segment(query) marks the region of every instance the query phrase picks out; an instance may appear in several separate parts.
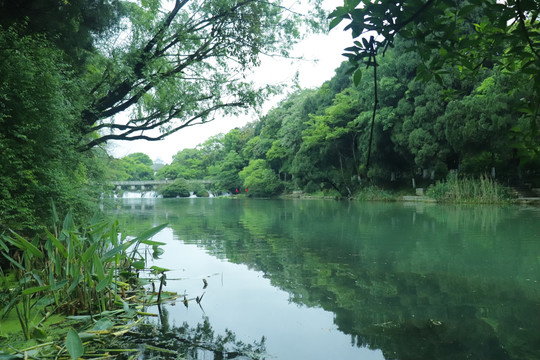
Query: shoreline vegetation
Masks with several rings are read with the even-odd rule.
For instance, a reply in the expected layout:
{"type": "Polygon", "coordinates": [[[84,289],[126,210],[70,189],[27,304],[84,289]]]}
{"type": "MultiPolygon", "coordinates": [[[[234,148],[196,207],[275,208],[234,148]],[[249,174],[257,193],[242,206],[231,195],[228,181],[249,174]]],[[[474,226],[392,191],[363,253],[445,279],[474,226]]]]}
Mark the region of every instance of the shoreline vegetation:
{"type": "MultiPolygon", "coordinates": [[[[527,204],[540,205],[540,189],[530,187],[522,189],[515,187],[504,186],[496,180],[484,174],[478,178],[468,177],[458,177],[455,173],[451,173],[446,179],[428,183],[422,183],[418,187],[395,186],[386,187],[365,183],[352,192],[350,196],[345,196],[336,190],[321,187],[321,190],[310,192],[299,190],[289,190],[280,194],[264,196],[257,193],[240,191],[239,193],[228,193],[233,197],[273,198],[288,199],[294,198],[311,199],[347,199],[356,201],[417,202],[427,202],[445,204],[527,204]]],[[[169,185],[158,188],[157,193],[166,198],[188,197],[192,194],[198,197],[208,197],[210,193],[221,193],[215,189],[206,189],[198,185],[194,187],[185,180],[180,178],[169,185]]]]}
{"type": "Polygon", "coordinates": [[[14,232],[0,234],[0,257],[6,266],[0,267],[0,358],[5,359],[49,358],[78,359],[84,354],[99,358],[108,358],[111,352],[121,351],[112,348],[119,338],[141,324],[146,317],[159,315],[145,312],[146,307],[176,300],[180,295],[164,291],[163,287],[168,269],[147,265],[149,258],[158,258],[163,252],[161,246],[165,244],[151,239],[168,225],[163,224],[144,231],[136,237],[129,237],[123,232],[117,220],[111,220],[102,215],[97,215],[86,225],[77,225],[70,212],[60,223],[53,205],[54,225],[51,230],[44,229],[28,239],[14,232]]]}
{"type": "MultiPolygon", "coordinates": [[[[421,202],[444,204],[521,204],[540,205],[540,198],[538,189],[531,189],[535,196],[526,197],[520,195],[516,189],[505,187],[487,176],[483,176],[478,179],[468,178],[459,179],[455,176],[451,176],[445,181],[439,181],[424,188],[420,187],[408,189],[386,189],[373,185],[365,186],[355,193],[348,199],[358,201],[421,202]]],[[[292,193],[280,195],[279,198],[325,199],[346,199],[335,191],[331,191],[312,193],[305,193],[301,191],[293,191],[292,193]]]]}
{"type": "Polygon", "coordinates": [[[128,236],[120,222],[101,214],[95,215],[89,223],[78,224],[70,213],[60,222],[53,204],[52,208],[54,225],[49,229],[43,228],[30,239],[13,231],[0,233],[0,359],[7,360],[52,358],[57,359],[135,359],[139,358],[176,359],[187,353],[200,351],[211,354],[216,358],[225,358],[229,351],[252,358],[249,354],[264,354],[264,343],[246,344],[236,340],[232,332],[225,338],[215,334],[207,320],[205,326],[193,327],[185,326],[169,328],[160,324],[168,315],[161,305],[175,303],[197,307],[204,313],[203,297],[208,284],[204,278],[199,294],[178,293],[167,291],[165,287],[168,281],[182,280],[167,277],[169,269],[149,264],[150,259],[158,259],[163,253],[163,243],[153,238],[169,224],[162,224],[143,231],[136,236],[128,236]],[[156,338],[156,333],[162,334],[161,338],[156,338]]]}

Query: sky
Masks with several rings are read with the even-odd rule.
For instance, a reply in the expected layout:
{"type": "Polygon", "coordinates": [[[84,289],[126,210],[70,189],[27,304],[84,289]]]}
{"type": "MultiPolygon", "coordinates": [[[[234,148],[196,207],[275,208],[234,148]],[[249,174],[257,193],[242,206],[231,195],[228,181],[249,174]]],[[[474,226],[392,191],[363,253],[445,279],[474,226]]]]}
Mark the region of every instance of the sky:
{"type": "MultiPolygon", "coordinates": [[[[286,84],[291,86],[290,91],[294,90],[293,85],[296,72],[298,75],[298,85],[303,88],[316,88],[332,78],[335,70],[346,59],[342,54],[344,49],[352,44],[350,32],[344,32],[342,27],[336,27],[327,34],[312,34],[295,46],[292,53],[293,57],[303,57],[303,60],[263,58],[261,66],[254,70],[254,80],[256,84],[286,84]]],[[[186,148],[194,148],[212,136],[221,133],[226,133],[235,128],[256,120],[270,110],[281,100],[285,98],[287,89],[285,93],[268,99],[263,106],[261,113],[252,113],[248,115],[237,117],[222,117],[208,123],[186,128],[175,133],[160,141],[110,141],[107,146],[108,152],[116,158],[120,158],[136,152],[146,153],[154,162],[157,160],[167,164],[171,163],[173,156],[179,151],[186,148]]],[[[327,0],[323,6],[329,10],[343,4],[343,0],[327,0]]]]}

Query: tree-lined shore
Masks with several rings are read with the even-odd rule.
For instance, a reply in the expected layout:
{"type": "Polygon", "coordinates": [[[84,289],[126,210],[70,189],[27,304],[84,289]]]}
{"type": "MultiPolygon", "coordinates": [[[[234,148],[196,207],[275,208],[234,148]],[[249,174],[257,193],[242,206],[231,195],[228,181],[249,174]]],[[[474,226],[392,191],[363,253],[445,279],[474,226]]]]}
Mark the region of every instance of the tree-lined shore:
{"type": "Polygon", "coordinates": [[[526,151],[526,144],[521,143],[515,128],[526,127],[530,120],[519,108],[531,93],[530,85],[525,80],[494,69],[485,68],[473,77],[465,77],[450,68],[442,80],[421,81],[417,79],[421,58],[407,50],[407,41],[397,39],[396,44],[380,61],[378,68],[378,91],[381,98],[372,128],[373,87],[369,76],[363,76],[358,85],[352,84],[350,63],[345,62],[337,69],[334,77],[319,88],[299,90],[291,94],[265,116],[243,127],[212,137],[194,149],[185,149],[178,152],[171,164],[163,167],[154,175],[159,179],[211,179],[216,181],[216,190],[234,193],[238,189],[250,189],[253,196],[273,196],[294,191],[309,193],[334,193],[343,197],[352,197],[366,187],[374,186],[389,190],[423,188],[452,179],[486,179],[505,187],[526,184],[538,188],[540,160],[526,151]],[[371,157],[368,169],[368,153],[371,157]]]}

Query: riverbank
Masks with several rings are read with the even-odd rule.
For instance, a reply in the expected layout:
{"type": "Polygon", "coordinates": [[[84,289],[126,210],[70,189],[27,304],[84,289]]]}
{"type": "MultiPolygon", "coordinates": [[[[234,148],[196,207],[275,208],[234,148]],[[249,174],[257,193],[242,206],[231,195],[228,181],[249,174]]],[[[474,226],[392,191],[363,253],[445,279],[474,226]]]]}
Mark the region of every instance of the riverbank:
{"type": "MultiPolygon", "coordinates": [[[[333,200],[346,199],[360,201],[374,201],[397,202],[413,202],[436,203],[463,203],[486,204],[514,204],[523,205],[540,206],[540,196],[520,196],[520,194],[512,189],[507,189],[507,192],[503,196],[487,201],[484,197],[461,199],[438,199],[434,197],[426,195],[425,189],[421,188],[414,189],[415,194],[410,194],[411,191],[407,191],[401,190],[397,191],[373,188],[368,189],[360,192],[349,198],[337,194],[326,194],[322,193],[310,194],[303,193],[302,191],[294,191],[288,194],[283,194],[278,198],[289,199],[297,198],[306,199],[335,199],[333,200]]],[[[540,189],[533,189],[534,192],[540,193],[540,189]]]]}

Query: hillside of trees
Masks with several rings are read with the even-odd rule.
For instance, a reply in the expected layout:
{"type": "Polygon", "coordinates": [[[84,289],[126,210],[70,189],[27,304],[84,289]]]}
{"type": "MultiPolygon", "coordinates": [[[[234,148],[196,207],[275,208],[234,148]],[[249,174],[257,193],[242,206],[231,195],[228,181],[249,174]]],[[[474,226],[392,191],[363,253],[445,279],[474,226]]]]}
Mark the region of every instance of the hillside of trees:
{"type": "Polygon", "coordinates": [[[297,190],[312,193],[323,191],[336,191],[342,196],[351,196],[365,185],[374,185],[389,188],[411,187],[413,177],[417,186],[426,186],[445,179],[453,169],[461,176],[476,177],[486,174],[504,185],[518,185],[524,182],[538,182],[540,159],[525,152],[516,130],[527,126],[528,120],[519,105],[530,100],[531,90],[524,73],[522,78],[490,68],[483,68],[471,76],[464,77],[450,66],[440,80],[421,81],[416,77],[422,60],[418,55],[405,50],[411,45],[405,40],[396,39],[395,47],[378,60],[378,107],[373,129],[371,125],[374,96],[373,81],[367,69],[357,86],[351,80],[351,65],[345,61],[337,70],[334,77],[319,88],[299,90],[289,96],[262,118],[228,133],[212,137],[196,148],[180,150],[171,164],[162,168],[155,176],[160,179],[214,179],[218,190],[231,192],[247,188],[252,196],[270,196],[297,190]],[[371,131],[373,136],[369,169],[367,163],[371,131]]]}

